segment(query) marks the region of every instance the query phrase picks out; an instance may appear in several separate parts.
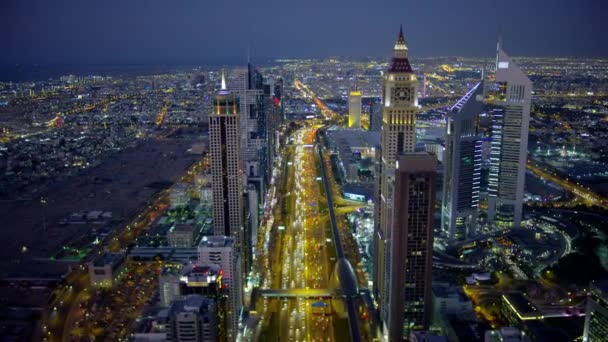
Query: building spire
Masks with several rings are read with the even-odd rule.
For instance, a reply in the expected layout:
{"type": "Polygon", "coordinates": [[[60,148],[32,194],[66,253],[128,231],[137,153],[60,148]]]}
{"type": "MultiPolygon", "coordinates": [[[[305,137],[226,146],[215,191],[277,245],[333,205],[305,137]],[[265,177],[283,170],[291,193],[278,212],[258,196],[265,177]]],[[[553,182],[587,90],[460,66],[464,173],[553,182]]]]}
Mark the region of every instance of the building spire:
{"type": "Polygon", "coordinates": [[[397,58],[407,58],[407,52],[408,48],[407,48],[404,36],[403,30],[403,26],[401,24],[400,27],[399,35],[394,47],[394,56],[397,58]]]}
{"type": "Polygon", "coordinates": [[[227,90],[226,86],[226,82],[225,78],[224,69],[222,69],[221,76],[221,90],[227,90]]]}

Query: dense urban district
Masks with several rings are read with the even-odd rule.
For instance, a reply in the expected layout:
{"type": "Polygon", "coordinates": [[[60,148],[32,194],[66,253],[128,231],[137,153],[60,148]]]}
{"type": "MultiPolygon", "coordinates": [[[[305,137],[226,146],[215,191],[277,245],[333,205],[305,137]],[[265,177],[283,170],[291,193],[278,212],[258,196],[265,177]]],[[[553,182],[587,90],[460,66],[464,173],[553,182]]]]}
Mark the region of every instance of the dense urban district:
{"type": "Polygon", "coordinates": [[[608,59],[509,57],[500,45],[495,58],[417,57],[400,32],[391,58],[352,60],[343,58],[276,60],[241,66],[181,66],[124,71],[110,68],[0,84],[0,240],[0,334],[12,341],[398,341],[604,341],[608,332],[608,98],[608,59]]]}

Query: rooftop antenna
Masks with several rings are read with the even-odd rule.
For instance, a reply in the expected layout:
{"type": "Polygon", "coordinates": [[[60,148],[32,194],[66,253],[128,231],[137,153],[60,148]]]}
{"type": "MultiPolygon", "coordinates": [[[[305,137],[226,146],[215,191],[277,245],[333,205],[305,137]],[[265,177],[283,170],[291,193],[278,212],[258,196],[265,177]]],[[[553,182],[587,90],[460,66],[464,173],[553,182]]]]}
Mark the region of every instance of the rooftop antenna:
{"type": "Polygon", "coordinates": [[[502,25],[499,25],[497,36],[497,51],[502,48],[503,42],[503,32],[502,25]]]}
{"type": "Polygon", "coordinates": [[[221,90],[227,90],[226,86],[226,82],[225,78],[224,69],[222,69],[221,74],[221,90]]]}

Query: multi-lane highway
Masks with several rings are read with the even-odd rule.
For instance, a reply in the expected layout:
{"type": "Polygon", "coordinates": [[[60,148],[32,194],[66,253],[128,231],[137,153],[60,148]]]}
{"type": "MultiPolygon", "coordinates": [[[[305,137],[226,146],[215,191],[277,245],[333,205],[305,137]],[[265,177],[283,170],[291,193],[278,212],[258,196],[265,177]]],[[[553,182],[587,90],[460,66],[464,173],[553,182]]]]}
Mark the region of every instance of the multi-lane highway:
{"type": "Polygon", "coordinates": [[[588,205],[595,205],[608,210],[608,199],[592,191],[592,190],[572,181],[562,178],[555,173],[548,170],[544,167],[538,165],[531,161],[527,162],[527,168],[535,174],[562,187],[573,194],[583,202],[588,205]]]}
{"type": "Polygon", "coordinates": [[[285,149],[273,174],[272,184],[267,201],[269,205],[259,231],[258,250],[253,278],[258,280],[259,290],[255,307],[261,320],[258,326],[247,338],[259,340],[302,341],[336,341],[330,305],[327,295],[328,280],[335,257],[330,231],[326,215],[326,202],[322,194],[316,170],[318,162],[313,145],[317,126],[311,123],[297,131],[290,137],[290,143],[285,149]],[[317,307],[327,306],[326,310],[313,310],[313,304],[317,307]]]}

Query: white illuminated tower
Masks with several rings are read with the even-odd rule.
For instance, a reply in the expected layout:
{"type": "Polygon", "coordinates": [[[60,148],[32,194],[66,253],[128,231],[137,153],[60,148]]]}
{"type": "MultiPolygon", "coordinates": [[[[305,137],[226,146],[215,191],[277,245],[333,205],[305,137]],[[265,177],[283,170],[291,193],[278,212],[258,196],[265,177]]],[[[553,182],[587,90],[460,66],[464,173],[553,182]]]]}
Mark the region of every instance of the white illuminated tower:
{"type": "Polygon", "coordinates": [[[491,159],[488,189],[488,220],[500,227],[520,227],[522,216],[529,126],[531,101],[532,83],[519,67],[511,61],[509,57],[498,44],[495,82],[488,91],[487,101],[491,108],[490,114],[492,119],[492,136],[490,158],[491,159]]]}
{"type": "Polygon", "coordinates": [[[242,240],[242,180],[240,154],[240,135],[239,106],[237,98],[226,89],[224,76],[222,73],[222,88],[215,97],[214,102],[213,113],[209,115],[209,134],[211,161],[211,168],[213,196],[214,235],[234,236],[240,247],[242,240]]]}
{"type": "Polygon", "coordinates": [[[443,196],[441,216],[442,229],[447,236],[450,242],[467,238],[475,233],[475,227],[478,214],[481,172],[481,133],[479,125],[479,116],[484,110],[484,86],[482,81],[476,85],[456,103],[446,115],[446,133],[444,158],[443,196]]]}
{"type": "Polygon", "coordinates": [[[375,297],[380,307],[381,318],[387,322],[388,266],[389,268],[392,218],[392,205],[394,189],[395,165],[398,154],[415,151],[415,128],[417,109],[417,80],[408,60],[408,49],[401,29],[396,43],[394,47],[394,54],[389,68],[384,76],[383,85],[383,100],[381,138],[381,159],[378,164],[378,173],[377,194],[375,208],[374,259],[373,288],[375,297]]]}

